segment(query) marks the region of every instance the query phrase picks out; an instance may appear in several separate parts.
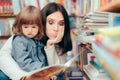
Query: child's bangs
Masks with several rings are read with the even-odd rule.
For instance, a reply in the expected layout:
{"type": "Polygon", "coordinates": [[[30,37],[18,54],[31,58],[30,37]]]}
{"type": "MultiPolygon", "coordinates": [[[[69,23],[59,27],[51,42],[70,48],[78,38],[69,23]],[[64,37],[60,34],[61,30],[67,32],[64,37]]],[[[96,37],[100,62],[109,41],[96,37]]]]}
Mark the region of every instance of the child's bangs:
{"type": "Polygon", "coordinates": [[[27,17],[22,18],[21,21],[22,24],[35,24],[39,25],[39,23],[40,19],[36,17],[31,17],[33,16],[29,17],[25,16],[27,17]]]}

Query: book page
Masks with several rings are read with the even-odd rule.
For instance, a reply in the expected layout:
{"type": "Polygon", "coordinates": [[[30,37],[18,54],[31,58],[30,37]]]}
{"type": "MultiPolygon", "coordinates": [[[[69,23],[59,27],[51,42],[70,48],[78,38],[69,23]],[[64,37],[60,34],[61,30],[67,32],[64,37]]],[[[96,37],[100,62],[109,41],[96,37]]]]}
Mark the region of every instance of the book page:
{"type": "Polygon", "coordinates": [[[58,64],[52,65],[42,68],[31,75],[30,74],[30,79],[28,80],[49,80],[50,77],[54,75],[58,74],[62,71],[63,71],[69,67],[70,67],[70,66],[74,60],[78,57],[79,54],[77,55],[76,56],[72,58],[64,64],[58,64]]]}
{"type": "Polygon", "coordinates": [[[51,66],[44,69],[35,73],[31,75],[29,80],[49,80],[50,77],[56,74],[61,72],[61,71],[65,69],[65,66],[57,65],[53,65],[55,66],[51,66]]]}

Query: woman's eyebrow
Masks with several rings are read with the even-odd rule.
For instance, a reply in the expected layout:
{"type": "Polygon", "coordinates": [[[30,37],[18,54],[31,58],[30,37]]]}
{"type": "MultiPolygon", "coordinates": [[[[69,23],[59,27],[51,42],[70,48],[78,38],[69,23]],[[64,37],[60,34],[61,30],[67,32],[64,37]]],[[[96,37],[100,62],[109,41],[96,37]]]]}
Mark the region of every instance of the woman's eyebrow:
{"type": "Polygon", "coordinates": [[[50,18],[46,19],[49,20],[54,20],[56,19],[50,18]]]}

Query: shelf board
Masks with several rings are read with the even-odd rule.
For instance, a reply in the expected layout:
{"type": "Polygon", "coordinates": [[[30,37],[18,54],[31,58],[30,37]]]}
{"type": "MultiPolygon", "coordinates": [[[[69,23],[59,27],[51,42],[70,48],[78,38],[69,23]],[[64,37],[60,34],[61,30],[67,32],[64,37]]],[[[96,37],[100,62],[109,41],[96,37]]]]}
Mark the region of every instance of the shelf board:
{"type": "Polygon", "coordinates": [[[6,18],[10,17],[14,17],[16,16],[12,13],[0,13],[0,17],[8,17],[6,18]]]}
{"type": "Polygon", "coordinates": [[[11,36],[0,36],[0,39],[7,39],[11,36]]]}
{"type": "Polygon", "coordinates": [[[70,17],[76,17],[83,18],[85,16],[81,15],[73,14],[69,14],[70,17]]]}

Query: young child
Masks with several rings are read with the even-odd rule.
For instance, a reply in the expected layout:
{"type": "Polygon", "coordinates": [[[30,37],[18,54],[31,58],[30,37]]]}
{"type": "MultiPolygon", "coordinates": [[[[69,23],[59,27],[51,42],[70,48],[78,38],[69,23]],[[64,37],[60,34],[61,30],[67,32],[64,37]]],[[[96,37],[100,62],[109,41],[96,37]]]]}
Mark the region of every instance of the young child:
{"type": "Polygon", "coordinates": [[[15,21],[13,25],[13,32],[15,35],[13,39],[12,46],[12,52],[11,54],[14,60],[17,62],[21,69],[22,69],[28,72],[35,70],[40,69],[40,68],[48,65],[46,55],[44,50],[44,46],[41,42],[40,39],[41,41],[41,39],[44,35],[42,22],[41,17],[40,9],[37,8],[33,6],[27,6],[23,8],[16,17],[15,21]]]}

